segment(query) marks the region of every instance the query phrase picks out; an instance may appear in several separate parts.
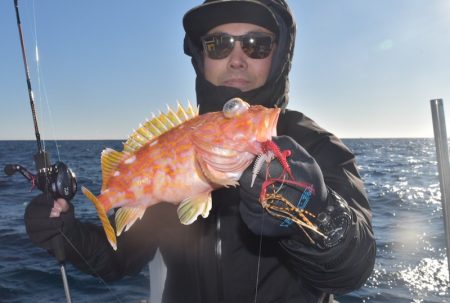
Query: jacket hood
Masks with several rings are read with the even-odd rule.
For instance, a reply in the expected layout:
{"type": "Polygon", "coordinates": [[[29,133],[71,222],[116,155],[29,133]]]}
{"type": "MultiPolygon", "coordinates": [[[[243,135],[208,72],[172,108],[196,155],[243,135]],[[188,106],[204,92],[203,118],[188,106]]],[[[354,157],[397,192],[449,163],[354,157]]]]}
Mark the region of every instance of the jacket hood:
{"type": "Polygon", "coordinates": [[[240,97],[252,105],[259,104],[268,107],[275,107],[286,108],[288,101],[289,81],[288,77],[291,65],[295,41],[296,28],[294,19],[288,6],[284,0],[207,0],[203,4],[192,9],[186,13],[183,19],[183,24],[185,29],[184,52],[191,57],[191,61],[196,73],[196,85],[197,103],[200,108],[200,113],[222,110],[223,104],[228,100],[234,97],[240,97]],[[203,52],[199,38],[210,29],[218,25],[232,22],[242,22],[256,24],[269,29],[277,34],[277,46],[273,55],[271,69],[266,83],[262,86],[251,91],[243,92],[235,88],[214,85],[205,79],[203,69],[203,52]],[[251,14],[234,14],[240,8],[246,11],[258,12],[262,17],[255,17],[255,13],[251,14]],[[215,12],[220,12],[220,17],[212,18],[215,12]],[[206,24],[203,28],[200,24],[206,24]]]}

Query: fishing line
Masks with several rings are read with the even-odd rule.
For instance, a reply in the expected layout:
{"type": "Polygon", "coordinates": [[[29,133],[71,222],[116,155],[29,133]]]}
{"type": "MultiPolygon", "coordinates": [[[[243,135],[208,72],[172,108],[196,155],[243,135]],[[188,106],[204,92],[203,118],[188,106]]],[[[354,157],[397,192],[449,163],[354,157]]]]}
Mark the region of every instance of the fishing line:
{"type": "Polygon", "coordinates": [[[262,214],[262,218],[260,228],[259,250],[257,266],[256,284],[255,289],[255,298],[254,302],[256,303],[257,301],[258,290],[259,278],[260,271],[261,257],[262,249],[263,235],[262,237],[264,223],[265,215],[264,211],[262,214]]]}
{"type": "MultiPolygon", "coordinates": [[[[54,200],[58,198],[63,198],[68,201],[72,199],[76,192],[77,188],[77,184],[75,176],[71,170],[63,163],[59,161],[52,165],[49,154],[45,149],[45,143],[41,139],[36,111],[28,64],[19,11],[18,0],[14,0],[15,9],[23,62],[25,70],[29,101],[31,109],[35,133],[38,153],[34,155],[34,161],[36,165],[37,174],[33,174],[19,164],[9,164],[5,166],[4,171],[9,177],[18,172],[35,185],[43,192],[51,194],[54,200]]],[[[117,302],[122,303],[119,297],[113,293],[109,286],[86,260],[81,253],[62,231],[50,240],[53,253],[55,257],[60,265],[61,272],[67,303],[72,303],[66,272],[65,265],[66,258],[64,246],[64,238],[93,273],[102,283],[115,298],[117,302]]],[[[33,0],[33,22],[35,49],[36,70],[39,90],[39,100],[41,111],[43,108],[43,99],[45,101],[49,115],[51,125],[54,133],[54,125],[52,117],[50,105],[48,101],[44,78],[41,74],[38,41],[37,34],[36,9],[33,0]]],[[[56,139],[54,139],[59,160],[60,159],[60,153],[56,139]]]]}
{"type": "MultiPolygon", "coordinates": [[[[263,235],[262,237],[264,224],[265,216],[266,214],[264,209],[263,208],[262,217],[262,218],[260,226],[259,245],[259,250],[257,266],[256,284],[255,287],[255,298],[254,303],[258,302],[257,301],[258,291],[259,278],[260,272],[261,259],[262,249],[263,235]]],[[[277,194],[281,189],[283,185],[283,183],[281,183],[278,189],[274,190],[277,194]]],[[[283,175],[283,181],[286,180],[286,175],[283,175]]]]}
{"type": "MultiPolygon", "coordinates": [[[[35,1],[33,0],[32,9],[33,7],[33,27],[35,47],[36,78],[38,82],[39,102],[39,106],[42,112],[44,112],[44,107],[43,103],[45,102],[45,104],[50,122],[53,132],[54,141],[56,148],[58,159],[59,161],[61,158],[58,143],[55,134],[55,130],[52,115],[51,107],[47,96],[47,92],[45,83],[45,79],[42,74],[40,61],[39,50],[38,36],[37,31],[36,12],[35,1]]],[[[83,261],[89,268],[96,278],[100,280],[105,287],[113,294],[112,290],[106,282],[102,279],[101,279],[99,274],[88,262],[81,253],[70,240],[61,229],[60,233],[70,245],[75,252],[80,256],[83,261]]],[[[45,150],[45,140],[42,140],[42,145],[45,150]]],[[[115,295],[114,295],[117,301],[122,303],[120,299],[115,295]]],[[[41,121],[45,121],[44,117],[41,121]]]]}
{"type": "MultiPolygon", "coordinates": [[[[14,5],[21,49],[22,58],[24,66],[30,107],[32,115],[37,147],[37,153],[33,155],[37,174],[32,174],[22,166],[18,164],[5,164],[4,171],[6,175],[11,176],[17,172],[21,173],[22,175],[41,191],[52,196],[55,200],[58,198],[63,198],[70,201],[76,193],[77,188],[77,184],[75,176],[71,170],[63,163],[59,161],[52,165],[51,163],[50,156],[43,147],[39,130],[38,121],[35,107],[34,96],[31,83],[30,75],[20,17],[18,0],[14,0],[14,5]]],[[[61,235],[57,235],[50,239],[49,242],[55,257],[59,264],[67,303],[72,303],[66,272],[65,265],[66,257],[64,247],[63,239],[61,235]]]]}
{"type": "MultiPolygon", "coordinates": [[[[37,29],[35,13],[34,0],[33,3],[33,7],[34,33],[35,49],[36,71],[38,84],[39,98],[39,106],[44,113],[44,101],[46,107],[49,121],[53,134],[53,139],[56,149],[58,160],[60,161],[61,158],[58,141],[55,135],[55,125],[53,121],[52,113],[50,104],[47,96],[47,92],[45,83],[45,79],[42,75],[40,67],[41,66],[39,58],[39,49],[36,29],[37,29]]],[[[70,240],[64,233],[61,229],[60,233],[67,242],[82,260],[88,267],[93,274],[114,297],[117,302],[123,303],[118,296],[114,293],[112,288],[109,286],[105,280],[101,278],[99,273],[94,269],[70,240]]],[[[45,151],[45,140],[42,140],[42,144],[45,151]]],[[[44,125],[43,129],[45,134],[45,123],[40,123],[44,125]]],[[[41,121],[45,120],[44,117],[41,121]]]]}
{"type": "MultiPolygon", "coordinates": [[[[39,130],[38,120],[35,107],[34,96],[31,84],[30,75],[22,29],[18,1],[20,0],[13,0],[16,14],[16,19],[19,35],[22,58],[24,66],[29,100],[37,146],[37,152],[34,156],[36,174],[33,174],[20,164],[5,164],[4,171],[6,175],[11,176],[18,172],[40,190],[45,193],[50,195],[54,200],[61,198],[70,201],[74,196],[77,190],[77,184],[75,175],[65,164],[59,161],[52,165],[49,153],[44,149],[39,130]]],[[[122,302],[118,296],[114,294],[109,286],[100,276],[88,262],[81,253],[62,231],[49,240],[52,252],[60,266],[64,289],[67,303],[72,303],[66,272],[65,265],[66,258],[64,246],[64,239],[72,248],[108,290],[109,292],[113,294],[117,302],[122,302]]],[[[36,10],[33,2],[33,15],[36,67],[39,85],[40,97],[40,103],[42,109],[42,96],[44,94],[49,114],[51,120],[52,118],[50,107],[43,77],[41,77],[39,52],[37,33],[36,10]]],[[[58,146],[55,138],[55,143],[58,154],[58,159],[60,159],[60,154],[58,146]]],[[[53,120],[51,124],[54,130],[53,120]]],[[[40,203],[38,201],[29,203],[40,203]]]]}
{"type": "MultiPolygon", "coordinates": [[[[32,21],[33,27],[33,40],[35,44],[34,55],[35,53],[35,58],[36,72],[38,84],[38,98],[39,102],[38,102],[40,110],[41,115],[43,115],[42,97],[41,90],[40,64],[39,55],[38,45],[37,30],[36,14],[35,1],[33,0],[32,3],[32,17],[33,23],[32,21]]],[[[43,126],[40,131],[44,130],[44,135],[45,133],[45,120],[44,116],[41,120],[41,126],[43,126]]],[[[45,140],[43,138],[42,143],[44,151],[46,148],[45,140]]]]}
{"type": "Polygon", "coordinates": [[[119,297],[115,294],[114,293],[112,289],[105,280],[101,278],[99,273],[94,269],[84,257],[81,253],[72,242],[65,234],[61,229],[60,233],[72,248],[81,258],[84,263],[88,266],[95,278],[97,278],[113,295],[117,302],[123,303],[122,302],[119,297]]]}
{"type": "MultiPolygon", "coordinates": [[[[44,108],[48,109],[47,112],[53,139],[56,149],[58,161],[61,161],[61,157],[58,143],[56,138],[55,125],[53,118],[46,87],[45,82],[45,78],[41,69],[39,50],[38,36],[37,31],[37,23],[35,1],[33,0],[32,6],[33,10],[33,28],[35,47],[36,76],[38,84],[38,89],[39,107],[41,110],[41,114],[43,117],[42,122],[44,135],[45,133],[45,123],[44,112],[45,114],[44,108]],[[45,107],[44,106],[44,101],[45,103],[45,107]]],[[[45,139],[43,141],[43,145],[44,151],[46,148],[45,139]]]]}

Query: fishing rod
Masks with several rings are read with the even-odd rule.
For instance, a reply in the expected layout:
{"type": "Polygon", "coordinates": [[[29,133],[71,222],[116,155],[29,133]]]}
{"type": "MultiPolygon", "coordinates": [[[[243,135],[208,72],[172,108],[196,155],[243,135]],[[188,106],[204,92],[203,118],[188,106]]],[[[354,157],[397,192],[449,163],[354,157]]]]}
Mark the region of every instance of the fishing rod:
{"type": "MultiPolygon", "coordinates": [[[[18,4],[18,0],[14,0],[15,10],[25,72],[29,99],[34,127],[37,146],[37,152],[34,156],[36,174],[33,174],[24,167],[18,164],[9,164],[4,167],[4,171],[6,175],[11,176],[18,172],[32,183],[33,188],[36,187],[43,192],[51,195],[53,199],[63,198],[69,201],[74,197],[77,189],[77,182],[74,174],[67,165],[60,161],[52,165],[49,153],[43,148],[39,131],[38,121],[34,104],[34,95],[32,89],[22,30],[18,4]]],[[[61,229],[60,233],[51,239],[52,251],[60,265],[60,267],[67,303],[72,303],[65,268],[65,254],[64,245],[61,229]]]]}

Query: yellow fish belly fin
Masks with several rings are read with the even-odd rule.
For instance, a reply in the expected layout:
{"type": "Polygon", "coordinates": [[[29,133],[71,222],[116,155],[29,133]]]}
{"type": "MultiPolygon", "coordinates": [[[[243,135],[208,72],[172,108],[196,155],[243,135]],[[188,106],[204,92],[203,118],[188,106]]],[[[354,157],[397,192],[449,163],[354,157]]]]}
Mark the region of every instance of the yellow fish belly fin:
{"type": "Polygon", "coordinates": [[[139,126],[139,128],[132,133],[124,144],[124,152],[129,153],[134,153],[148,143],[169,130],[197,116],[199,112],[198,108],[194,108],[189,102],[188,106],[184,107],[178,103],[176,112],[169,107],[167,113],[160,113],[156,117],[154,114],[152,118],[139,126]]]}
{"type": "Polygon", "coordinates": [[[97,211],[98,215],[100,219],[107,238],[110,244],[114,250],[117,250],[117,241],[114,230],[110,223],[106,213],[106,211],[102,204],[95,195],[90,192],[87,188],[83,187],[82,186],[82,191],[85,196],[93,203],[97,211]]]}
{"type": "Polygon", "coordinates": [[[116,172],[118,167],[120,163],[126,155],[125,153],[116,151],[110,148],[107,148],[102,151],[101,157],[102,179],[102,191],[105,189],[108,182],[111,176],[113,176],[116,172]]]}
{"type": "Polygon", "coordinates": [[[194,196],[186,199],[178,206],[177,213],[181,223],[185,225],[188,225],[194,222],[200,214],[205,219],[209,214],[212,204],[211,192],[204,192],[194,196]]]}
{"type": "Polygon", "coordinates": [[[117,236],[121,236],[120,235],[125,228],[125,232],[138,220],[136,219],[141,219],[145,212],[146,208],[138,207],[122,207],[116,212],[115,219],[117,232],[117,236]]]}

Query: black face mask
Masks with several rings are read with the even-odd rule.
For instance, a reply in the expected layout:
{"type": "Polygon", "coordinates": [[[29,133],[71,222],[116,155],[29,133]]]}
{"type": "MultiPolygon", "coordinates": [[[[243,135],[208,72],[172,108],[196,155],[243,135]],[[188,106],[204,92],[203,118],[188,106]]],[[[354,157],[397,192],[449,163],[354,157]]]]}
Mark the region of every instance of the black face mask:
{"type": "Polygon", "coordinates": [[[197,103],[199,106],[200,114],[213,111],[221,111],[225,102],[232,98],[238,97],[253,105],[257,104],[269,107],[273,107],[275,106],[284,108],[287,101],[288,90],[287,79],[286,82],[268,82],[261,87],[250,91],[244,92],[236,88],[221,86],[215,86],[204,78],[203,74],[198,74],[196,80],[197,103]]]}
{"type": "Polygon", "coordinates": [[[198,43],[194,43],[186,34],[184,42],[184,50],[186,54],[192,57],[192,63],[197,74],[196,85],[197,103],[199,106],[201,114],[213,111],[221,111],[225,102],[234,97],[239,97],[252,105],[258,104],[268,107],[275,107],[286,108],[288,101],[289,82],[288,75],[290,70],[295,40],[296,27],[291,14],[284,1],[273,1],[268,5],[272,10],[276,18],[279,25],[279,35],[277,41],[277,46],[273,56],[271,69],[266,83],[262,86],[251,91],[243,92],[238,89],[224,86],[216,86],[205,79],[203,71],[203,55],[201,47],[198,43]]]}

